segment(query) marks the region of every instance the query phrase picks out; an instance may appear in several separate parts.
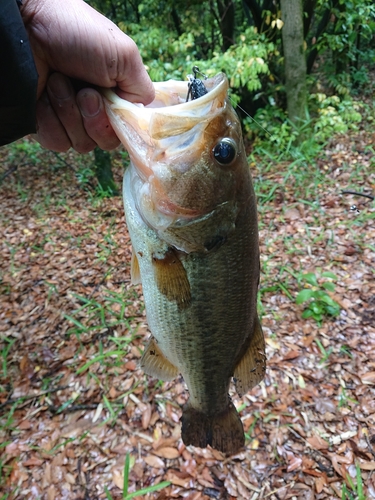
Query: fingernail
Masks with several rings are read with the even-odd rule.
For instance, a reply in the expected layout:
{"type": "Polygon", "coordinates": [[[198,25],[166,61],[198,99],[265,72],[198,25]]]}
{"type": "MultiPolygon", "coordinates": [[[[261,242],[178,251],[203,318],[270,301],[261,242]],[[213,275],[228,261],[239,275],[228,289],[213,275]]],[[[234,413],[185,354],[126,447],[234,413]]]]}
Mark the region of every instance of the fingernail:
{"type": "Polygon", "coordinates": [[[80,94],[77,99],[82,115],[86,117],[92,117],[96,116],[99,112],[101,108],[101,104],[97,93],[91,92],[85,92],[80,94]]]}
{"type": "Polygon", "coordinates": [[[66,99],[71,96],[71,89],[69,85],[65,80],[65,79],[58,75],[52,75],[50,78],[48,83],[48,87],[52,94],[58,99],[66,99]]]}

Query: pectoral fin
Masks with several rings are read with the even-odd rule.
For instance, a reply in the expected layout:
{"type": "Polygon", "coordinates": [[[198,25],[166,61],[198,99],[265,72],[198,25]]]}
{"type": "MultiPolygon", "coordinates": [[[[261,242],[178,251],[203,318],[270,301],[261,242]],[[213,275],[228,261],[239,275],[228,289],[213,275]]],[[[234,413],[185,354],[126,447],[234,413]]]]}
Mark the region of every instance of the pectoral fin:
{"type": "Polygon", "coordinates": [[[140,272],[139,264],[137,256],[133,247],[132,251],[131,264],[131,284],[133,285],[137,285],[141,283],[141,279],[140,272]]]}
{"type": "Polygon", "coordinates": [[[149,342],[145,349],[140,362],[140,366],[146,374],[165,381],[171,380],[177,377],[179,373],[178,369],[166,358],[158,346],[153,336],[149,342]]]}
{"type": "Polygon", "coordinates": [[[240,397],[260,382],[264,377],[266,366],[266,360],[264,336],[258,317],[256,317],[254,329],[249,346],[238,363],[234,371],[234,378],[236,390],[240,397]]]}
{"type": "Polygon", "coordinates": [[[191,294],[190,285],[186,271],[181,262],[177,254],[173,249],[169,249],[164,255],[160,256],[153,254],[153,262],[155,273],[156,282],[159,290],[169,301],[176,301],[179,308],[184,308],[189,305],[191,298],[191,294]]]}

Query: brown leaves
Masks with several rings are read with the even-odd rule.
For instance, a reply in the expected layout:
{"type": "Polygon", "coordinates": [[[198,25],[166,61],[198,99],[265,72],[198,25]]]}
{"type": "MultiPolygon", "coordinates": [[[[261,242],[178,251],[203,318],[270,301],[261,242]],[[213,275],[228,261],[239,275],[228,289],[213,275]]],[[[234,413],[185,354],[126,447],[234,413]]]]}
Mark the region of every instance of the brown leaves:
{"type": "MultiPolygon", "coordinates": [[[[230,388],[234,404],[239,407],[248,438],[244,451],[230,459],[211,449],[185,448],[180,439],[180,407],[189,397],[181,377],[166,384],[145,376],[137,367],[148,333],[141,297],[129,284],[130,247],[120,198],[92,202],[65,170],[51,172],[50,163],[23,171],[22,189],[29,194],[26,204],[18,190],[18,180],[12,180],[1,190],[0,249],[0,324],[1,352],[14,340],[8,352],[0,404],[1,415],[0,440],[7,444],[3,450],[5,469],[10,474],[0,486],[8,495],[17,486],[20,498],[106,498],[105,486],[114,500],[122,498],[125,455],[130,454],[129,492],[166,480],[172,484],[161,492],[149,493],[148,500],[174,499],[205,500],[299,498],[326,500],[341,497],[344,483],[352,495],[348,475],[355,481],[355,464],[360,468],[365,496],[374,497],[375,448],[371,436],[375,427],[375,316],[374,251],[370,241],[375,240],[374,207],[368,204],[360,207],[364,217],[350,212],[350,205],[358,201],[340,196],[348,181],[375,185],[374,173],[363,167],[361,180],[343,165],[352,153],[350,144],[326,153],[332,161],[332,172],[327,173],[327,185],[312,187],[314,206],[296,200],[295,183],[284,184],[281,170],[289,165],[270,166],[261,176],[278,187],[274,202],[261,206],[261,240],[263,324],[267,344],[268,366],[265,382],[239,399],[230,388]],[[336,320],[324,320],[322,325],[303,319],[293,301],[300,287],[294,275],[299,272],[314,272],[329,270],[339,276],[333,295],[343,311],[336,320]],[[96,302],[92,311],[79,297],[96,302]],[[84,328],[80,329],[64,315],[74,317],[84,328]],[[96,361],[79,374],[78,370],[92,360],[96,361]],[[317,344],[318,339],[328,355],[324,357],[317,344]],[[121,351],[122,355],[107,355],[113,351],[121,351]]],[[[77,161],[69,152],[67,160],[77,161]]]]}

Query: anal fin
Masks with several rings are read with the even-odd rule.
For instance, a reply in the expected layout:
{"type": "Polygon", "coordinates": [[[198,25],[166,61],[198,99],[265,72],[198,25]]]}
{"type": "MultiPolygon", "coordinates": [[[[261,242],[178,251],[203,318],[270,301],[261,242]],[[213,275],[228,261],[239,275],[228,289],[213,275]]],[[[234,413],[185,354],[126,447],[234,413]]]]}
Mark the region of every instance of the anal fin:
{"type": "Polygon", "coordinates": [[[258,317],[256,316],[253,333],[250,342],[250,344],[235,368],[234,373],[234,378],[236,390],[240,397],[250,390],[256,385],[263,380],[266,368],[266,360],[264,336],[258,317]]]}
{"type": "Polygon", "coordinates": [[[173,249],[169,249],[163,256],[153,255],[153,262],[155,273],[156,282],[159,290],[168,300],[175,301],[180,309],[186,308],[190,304],[191,296],[190,284],[188,278],[187,273],[180,260],[178,255],[173,249]]]}
{"type": "Polygon", "coordinates": [[[153,336],[151,338],[145,349],[140,362],[140,366],[144,371],[145,373],[158,379],[166,381],[171,380],[177,377],[180,371],[166,358],[157,344],[153,336]]]}

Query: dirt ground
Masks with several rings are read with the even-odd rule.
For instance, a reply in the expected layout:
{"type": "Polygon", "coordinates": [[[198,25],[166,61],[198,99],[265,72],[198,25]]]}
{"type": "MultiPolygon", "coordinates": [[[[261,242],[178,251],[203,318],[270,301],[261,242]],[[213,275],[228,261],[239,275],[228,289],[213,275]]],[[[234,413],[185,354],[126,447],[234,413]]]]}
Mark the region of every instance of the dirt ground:
{"type": "MultiPolygon", "coordinates": [[[[91,160],[72,154],[56,155],[26,146],[24,155],[15,146],[1,149],[0,188],[0,344],[1,362],[0,403],[0,499],[107,499],[134,498],[134,492],[168,480],[169,485],[143,496],[148,499],[360,499],[375,497],[375,202],[364,197],[342,193],[342,189],[375,194],[375,165],[369,137],[359,132],[325,148],[315,164],[255,160],[251,166],[258,196],[262,269],[259,310],[267,344],[267,373],[264,381],[241,399],[232,394],[246,430],[246,448],[228,459],[215,450],[184,447],[180,437],[180,407],[188,398],[182,378],[164,384],[144,375],[137,363],[148,335],[141,288],[130,286],[130,244],[120,198],[101,198],[82,188],[82,173],[91,160]],[[302,318],[305,304],[296,304],[296,294],[305,289],[325,291],[340,307],[338,317],[322,316],[320,325],[312,318],[302,318]],[[124,467],[126,456],[131,460],[128,484],[124,491],[124,467]],[[316,276],[316,286],[304,280],[306,272],[316,276]],[[321,276],[330,271],[336,278],[321,276]]],[[[114,169],[120,184],[121,155],[117,154],[114,169]]]]}

